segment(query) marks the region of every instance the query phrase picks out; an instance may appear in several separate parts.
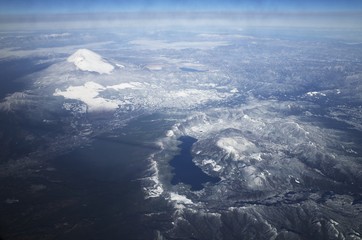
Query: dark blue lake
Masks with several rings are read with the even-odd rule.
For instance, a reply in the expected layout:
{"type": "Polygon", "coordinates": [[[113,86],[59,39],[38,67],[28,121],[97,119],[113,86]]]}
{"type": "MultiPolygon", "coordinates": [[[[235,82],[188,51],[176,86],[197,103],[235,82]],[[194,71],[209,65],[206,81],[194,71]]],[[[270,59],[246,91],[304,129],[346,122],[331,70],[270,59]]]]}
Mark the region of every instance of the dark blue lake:
{"type": "Polygon", "coordinates": [[[204,188],[203,184],[208,182],[215,183],[219,182],[221,179],[218,177],[214,177],[209,175],[202,171],[202,169],[195,165],[195,164],[192,160],[193,158],[191,152],[192,145],[198,140],[189,136],[181,136],[178,140],[182,142],[179,146],[181,149],[180,153],[173,158],[170,162],[170,165],[174,168],[172,172],[174,175],[171,181],[171,184],[175,185],[179,183],[183,183],[191,186],[191,190],[194,191],[202,190],[204,188]]]}

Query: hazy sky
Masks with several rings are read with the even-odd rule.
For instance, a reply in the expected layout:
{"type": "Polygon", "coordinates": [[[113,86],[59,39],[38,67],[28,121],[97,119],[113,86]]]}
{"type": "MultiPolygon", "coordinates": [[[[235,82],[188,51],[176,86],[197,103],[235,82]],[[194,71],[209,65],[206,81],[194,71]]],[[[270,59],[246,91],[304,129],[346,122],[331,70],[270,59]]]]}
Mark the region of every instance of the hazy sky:
{"type": "Polygon", "coordinates": [[[0,10],[2,14],[44,13],[63,13],[80,12],[84,13],[91,12],[110,12],[125,11],[231,11],[294,11],[322,12],[329,11],[362,11],[362,0],[0,0],[0,10]]]}
{"type": "Polygon", "coordinates": [[[268,26],[301,27],[351,28],[362,31],[362,0],[126,0],[0,0],[0,30],[25,29],[48,28],[80,28],[87,27],[92,28],[96,26],[101,28],[108,27],[157,26],[179,25],[194,26],[206,24],[212,26],[220,25],[229,26],[268,26]]]}

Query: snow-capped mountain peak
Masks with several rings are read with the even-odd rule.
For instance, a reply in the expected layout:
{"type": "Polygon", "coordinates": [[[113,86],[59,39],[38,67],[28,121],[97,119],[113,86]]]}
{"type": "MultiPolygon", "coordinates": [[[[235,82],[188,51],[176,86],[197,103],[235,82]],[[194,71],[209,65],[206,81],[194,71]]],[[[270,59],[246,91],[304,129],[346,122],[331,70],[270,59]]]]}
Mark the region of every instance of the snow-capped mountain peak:
{"type": "Polygon", "coordinates": [[[90,50],[86,49],[79,49],[66,60],[69,62],[74,63],[77,68],[83,71],[98,72],[96,73],[105,74],[110,74],[114,68],[114,66],[109,63],[98,54],[90,50]]]}

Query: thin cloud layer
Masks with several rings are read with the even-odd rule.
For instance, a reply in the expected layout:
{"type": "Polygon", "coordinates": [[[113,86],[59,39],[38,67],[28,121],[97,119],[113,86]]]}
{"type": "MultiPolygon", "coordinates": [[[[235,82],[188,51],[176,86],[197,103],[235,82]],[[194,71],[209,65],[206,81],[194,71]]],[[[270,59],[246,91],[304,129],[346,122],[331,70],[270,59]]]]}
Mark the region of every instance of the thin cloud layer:
{"type": "Polygon", "coordinates": [[[78,13],[25,15],[0,15],[0,30],[6,31],[13,30],[47,30],[56,28],[59,29],[120,29],[129,29],[136,28],[140,29],[181,28],[197,27],[201,28],[210,27],[234,29],[242,27],[298,27],[321,28],[348,28],[361,29],[362,25],[360,20],[362,17],[362,11],[339,11],[333,12],[311,11],[297,11],[293,12],[283,11],[268,11],[264,12],[254,11],[204,12],[184,12],[180,11],[174,12],[135,12],[131,13],[127,12],[109,13],[78,13]]]}

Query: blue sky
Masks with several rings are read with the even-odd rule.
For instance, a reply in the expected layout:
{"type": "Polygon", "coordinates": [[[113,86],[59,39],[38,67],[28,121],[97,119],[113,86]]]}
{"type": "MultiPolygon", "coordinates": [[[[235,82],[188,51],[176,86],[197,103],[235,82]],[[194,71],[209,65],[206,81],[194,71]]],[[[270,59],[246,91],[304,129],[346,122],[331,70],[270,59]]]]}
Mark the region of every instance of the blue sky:
{"type": "Polygon", "coordinates": [[[262,11],[260,12],[280,11],[284,12],[289,11],[323,12],[344,11],[362,11],[362,0],[172,0],[97,0],[0,0],[0,12],[3,14],[43,13],[47,13],[98,12],[136,11],[231,11],[262,11]]]}
{"type": "Polygon", "coordinates": [[[0,0],[0,29],[32,29],[36,28],[43,29],[62,28],[109,27],[152,26],[188,26],[201,25],[214,26],[218,24],[223,26],[261,26],[306,27],[341,28],[351,28],[362,31],[362,0],[126,0],[0,0]],[[121,12],[131,12],[126,14],[118,14],[121,12]],[[147,14],[144,12],[152,12],[147,14]]]}

